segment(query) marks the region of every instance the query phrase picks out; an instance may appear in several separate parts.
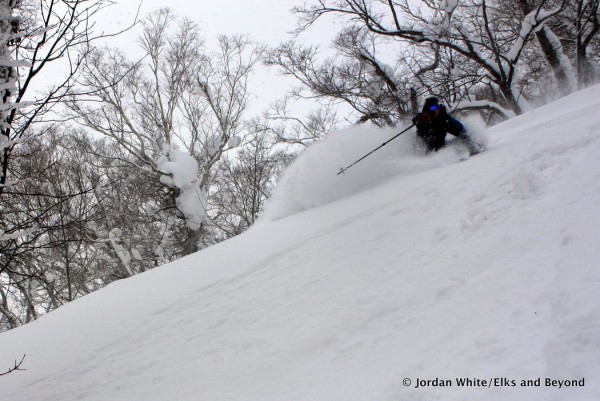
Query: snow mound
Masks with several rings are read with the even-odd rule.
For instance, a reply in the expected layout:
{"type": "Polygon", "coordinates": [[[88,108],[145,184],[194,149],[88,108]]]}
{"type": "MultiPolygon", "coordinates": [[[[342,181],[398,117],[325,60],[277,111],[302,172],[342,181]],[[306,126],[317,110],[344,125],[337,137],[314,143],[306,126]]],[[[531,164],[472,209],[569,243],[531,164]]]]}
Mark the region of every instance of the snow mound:
{"type": "MultiPolygon", "coordinates": [[[[277,220],[302,211],[314,208],[374,187],[395,176],[415,173],[458,162],[465,157],[465,149],[454,141],[452,136],[448,135],[447,139],[449,146],[439,152],[425,156],[418,147],[414,128],[391,141],[338,176],[341,169],[345,168],[391,139],[408,126],[384,129],[362,126],[356,126],[334,132],[305,150],[287,169],[283,174],[278,185],[267,204],[264,212],[259,219],[259,223],[277,220]]],[[[462,120],[469,134],[480,143],[487,147],[488,140],[484,132],[483,120],[473,117],[462,120]]]]}

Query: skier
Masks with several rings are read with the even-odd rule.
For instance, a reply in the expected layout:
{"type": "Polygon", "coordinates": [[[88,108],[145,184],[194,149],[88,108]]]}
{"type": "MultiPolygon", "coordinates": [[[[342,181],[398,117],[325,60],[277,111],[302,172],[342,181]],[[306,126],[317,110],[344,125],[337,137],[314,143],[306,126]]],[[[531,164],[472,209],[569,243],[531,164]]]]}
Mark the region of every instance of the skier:
{"type": "Polygon", "coordinates": [[[415,123],[417,128],[417,137],[424,146],[427,153],[439,150],[445,146],[445,142],[446,134],[448,133],[457,137],[464,142],[471,156],[484,150],[482,145],[475,142],[468,134],[465,128],[459,121],[448,114],[445,106],[439,103],[437,97],[431,97],[426,99],[421,113],[417,114],[413,119],[413,123],[415,123]]]}

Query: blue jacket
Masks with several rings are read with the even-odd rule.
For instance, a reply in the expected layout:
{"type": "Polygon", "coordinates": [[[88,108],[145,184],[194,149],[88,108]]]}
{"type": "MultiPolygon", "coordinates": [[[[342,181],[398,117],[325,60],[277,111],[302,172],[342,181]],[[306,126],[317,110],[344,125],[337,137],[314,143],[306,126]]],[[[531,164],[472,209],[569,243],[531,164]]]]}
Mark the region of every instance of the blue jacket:
{"type": "Polygon", "coordinates": [[[417,135],[426,145],[429,151],[436,151],[444,147],[446,134],[450,134],[462,139],[469,139],[464,126],[457,120],[449,115],[444,105],[440,105],[438,117],[434,117],[430,114],[422,113],[413,118],[413,123],[415,123],[417,128],[417,135]]]}

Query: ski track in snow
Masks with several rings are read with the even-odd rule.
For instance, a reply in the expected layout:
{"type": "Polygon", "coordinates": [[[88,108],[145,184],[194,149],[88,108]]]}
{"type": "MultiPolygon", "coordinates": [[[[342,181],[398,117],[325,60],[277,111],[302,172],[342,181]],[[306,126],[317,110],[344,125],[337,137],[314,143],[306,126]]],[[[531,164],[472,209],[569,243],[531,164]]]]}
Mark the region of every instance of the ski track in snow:
{"type": "Polygon", "coordinates": [[[0,360],[6,364],[26,353],[25,370],[0,378],[2,399],[23,401],[34,400],[206,400],[385,401],[410,400],[600,400],[600,283],[598,235],[600,224],[600,114],[600,85],[486,130],[490,150],[461,163],[454,148],[421,158],[410,148],[415,136],[405,135],[338,177],[336,172],[399,131],[352,129],[337,133],[305,153],[285,175],[260,223],[244,234],[168,265],[117,283],[63,307],[33,323],[0,335],[0,360]],[[585,388],[469,387],[414,387],[415,379],[454,379],[459,377],[525,379],[585,379],[585,388]],[[405,388],[404,378],[412,379],[413,385],[405,388]]]}

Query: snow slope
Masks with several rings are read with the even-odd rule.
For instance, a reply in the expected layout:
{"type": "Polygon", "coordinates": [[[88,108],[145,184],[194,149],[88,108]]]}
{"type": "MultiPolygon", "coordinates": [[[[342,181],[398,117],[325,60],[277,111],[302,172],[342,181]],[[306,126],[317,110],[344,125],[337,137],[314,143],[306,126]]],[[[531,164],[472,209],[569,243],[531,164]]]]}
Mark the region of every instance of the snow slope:
{"type": "MultiPolygon", "coordinates": [[[[460,164],[453,148],[422,159],[397,144],[353,167],[345,176],[335,176],[339,168],[372,148],[385,134],[371,131],[334,135],[297,161],[277,191],[262,221],[247,233],[166,266],[117,283],[63,307],[33,323],[0,335],[0,366],[8,366],[25,353],[24,370],[0,378],[0,400],[94,400],[326,401],[471,400],[600,400],[600,158],[600,86],[596,86],[488,130],[489,150],[460,164]],[[545,379],[574,381],[581,387],[546,387],[545,379]],[[478,379],[481,386],[459,387],[456,378],[478,379]],[[539,379],[541,386],[521,387],[521,380],[539,379]],[[326,152],[341,159],[315,157],[326,152]],[[429,385],[415,387],[419,380],[430,380],[429,385]],[[491,378],[504,379],[486,385],[491,378]]],[[[398,144],[410,144],[410,134],[398,144]]]]}

